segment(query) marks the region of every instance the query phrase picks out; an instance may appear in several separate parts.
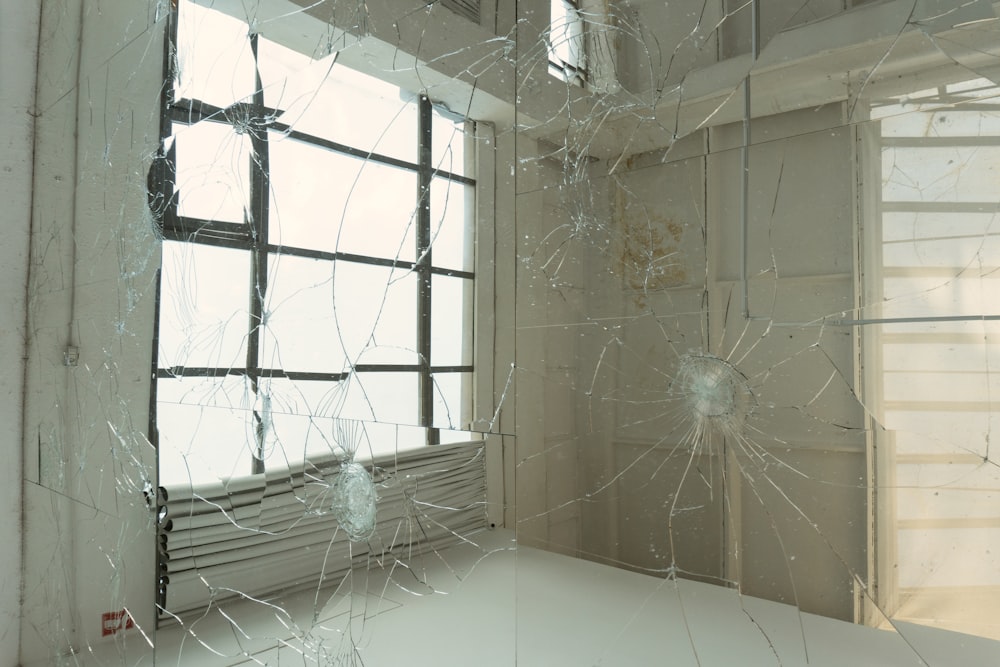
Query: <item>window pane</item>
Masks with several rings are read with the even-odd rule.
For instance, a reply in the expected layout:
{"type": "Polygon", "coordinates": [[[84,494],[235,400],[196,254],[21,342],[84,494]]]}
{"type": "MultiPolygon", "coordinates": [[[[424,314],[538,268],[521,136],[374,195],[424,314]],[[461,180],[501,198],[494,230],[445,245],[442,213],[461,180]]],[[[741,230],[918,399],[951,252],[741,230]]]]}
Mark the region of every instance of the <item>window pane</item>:
{"type": "Polygon", "coordinates": [[[178,200],[178,215],[188,217],[233,222],[243,222],[245,209],[249,200],[249,170],[251,151],[250,138],[245,134],[238,134],[231,125],[204,121],[190,126],[175,124],[174,140],[176,145],[176,189],[178,200]]]}
{"type": "Polygon", "coordinates": [[[416,354],[416,276],[404,270],[346,262],[335,262],[280,255],[271,260],[270,281],[266,305],[267,325],[262,339],[261,362],[264,366],[293,371],[337,372],[346,371],[355,363],[414,364],[419,360],[416,354]]]}
{"type": "Polygon", "coordinates": [[[893,481],[877,504],[878,520],[887,532],[885,541],[893,566],[884,598],[901,600],[893,618],[978,633],[985,627],[976,618],[989,616],[980,593],[971,589],[999,583],[996,554],[1000,541],[995,519],[996,467],[989,465],[991,440],[999,424],[994,406],[1000,385],[996,375],[998,323],[984,318],[996,313],[1000,304],[996,282],[999,246],[994,235],[996,166],[1000,165],[1000,149],[993,145],[998,122],[992,109],[972,103],[960,90],[984,85],[995,94],[993,84],[981,80],[910,94],[878,110],[882,137],[881,188],[873,225],[862,225],[873,252],[863,274],[873,317],[908,318],[912,321],[879,323],[863,329],[867,381],[863,388],[881,428],[874,432],[880,477],[893,481]],[[943,322],[948,317],[969,319],[943,322]]]}
{"type": "Polygon", "coordinates": [[[981,213],[948,211],[930,211],[926,212],[882,212],[882,239],[885,244],[893,244],[928,241],[944,237],[948,238],[985,237],[990,234],[994,221],[994,214],[990,212],[981,213]]]}
{"type": "MultiPolygon", "coordinates": [[[[398,455],[404,451],[418,448],[427,445],[428,441],[428,429],[421,427],[413,426],[395,425],[396,439],[396,448],[395,453],[398,455]]],[[[375,449],[376,454],[382,453],[380,449],[375,449]]]]}
{"type": "Polygon", "coordinates": [[[447,276],[433,275],[432,280],[432,356],[431,362],[433,366],[451,366],[472,365],[472,352],[470,319],[473,280],[447,276]]]}
{"type": "Polygon", "coordinates": [[[240,375],[220,378],[162,378],[157,381],[157,421],[159,433],[159,483],[166,486],[204,483],[251,473],[252,459],[256,447],[251,413],[254,401],[246,378],[240,375]]]}
{"type": "MultiPolygon", "coordinates": [[[[356,420],[326,417],[313,419],[314,427],[322,432],[321,442],[314,440],[306,454],[314,460],[320,456],[342,460],[349,458],[353,460],[365,460],[370,459],[370,455],[372,435],[382,426],[371,422],[364,422],[356,420]]],[[[390,425],[384,426],[391,431],[394,427],[390,425]]],[[[390,444],[394,438],[389,438],[390,444]]]]}
{"type": "Polygon", "coordinates": [[[263,39],[259,41],[260,67],[266,105],[284,110],[276,120],[288,125],[294,130],[364,150],[401,159],[412,163],[416,163],[417,111],[416,96],[397,87],[333,62],[336,56],[331,55],[316,61],[293,54],[287,49],[263,39]]]}
{"type": "Polygon", "coordinates": [[[285,414],[306,415],[313,417],[330,418],[336,415],[343,398],[346,385],[341,381],[293,380],[285,378],[274,378],[261,382],[271,397],[272,410],[285,414]]]}
{"type": "Polygon", "coordinates": [[[271,432],[269,436],[269,446],[265,452],[264,465],[266,470],[280,470],[310,458],[329,457],[335,454],[334,444],[328,427],[331,420],[327,418],[319,418],[306,414],[290,413],[274,409],[271,418],[271,432]]]}
{"type": "Polygon", "coordinates": [[[226,107],[239,100],[247,100],[254,92],[254,64],[249,42],[247,24],[220,12],[200,7],[188,1],[180,2],[177,52],[178,70],[175,84],[175,99],[196,99],[221,107],[226,107]]]}
{"type": "Polygon", "coordinates": [[[359,422],[359,445],[355,455],[355,460],[368,461],[378,457],[387,457],[397,455],[405,451],[421,447],[427,445],[427,434],[426,429],[415,426],[406,426],[388,423],[369,422],[359,422]]]}
{"type": "Polygon", "coordinates": [[[339,415],[343,418],[378,421],[387,423],[415,425],[419,423],[418,404],[418,379],[416,373],[366,372],[353,375],[347,385],[346,397],[339,415]]]}
{"type": "Polygon", "coordinates": [[[304,69],[325,64],[326,68],[330,67],[335,54],[330,54],[316,62],[310,55],[294,50],[260,36],[258,42],[258,67],[261,79],[265,107],[276,109],[287,109],[295,105],[300,97],[305,96],[309,98],[314,96],[315,90],[301,84],[306,75],[304,69]]]}
{"type": "Polygon", "coordinates": [[[417,181],[415,173],[320,149],[303,142],[287,139],[281,140],[277,134],[271,133],[270,154],[271,186],[270,243],[410,261],[415,261],[414,211],[416,203],[417,181]]]}
{"type": "Polygon", "coordinates": [[[568,57],[568,46],[566,42],[566,9],[562,0],[550,0],[550,25],[549,48],[549,59],[553,61],[565,62],[568,57]]]}
{"type": "Polygon", "coordinates": [[[551,0],[550,7],[550,13],[551,19],[549,45],[549,60],[562,63],[578,68],[583,68],[583,20],[579,10],[565,0],[551,0]]]}
{"type": "MultiPolygon", "coordinates": [[[[993,280],[984,280],[978,275],[965,274],[949,280],[939,275],[904,277],[885,277],[882,282],[884,301],[881,305],[881,317],[929,317],[975,315],[986,313],[996,313],[1000,304],[999,291],[993,280]]],[[[956,323],[931,323],[931,332],[948,332],[957,330],[956,323]]],[[[927,324],[911,324],[911,328],[927,327],[927,324]]]]}
{"type": "Polygon", "coordinates": [[[483,436],[477,433],[461,430],[449,430],[443,429],[439,431],[439,440],[441,444],[464,443],[472,442],[482,440],[483,436]]]}
{"type": "MultiPolygon", "coordinates": [[[[347,383],[338,384],[338,388],[331,391],[331,383],[309,382],[295,382],[277,378],[271,385],[275,438],[277,445],[264,465],[270,469],[284,467],[295,461],[327,459],[331,457],[345,457],[346,449],[340,441],[338,425],[353,422],[355,441],[346,445],[355,447],[354,460],[369,461],[377,457],[391,456],[427,445],[427,428],[370,421],[360,421],[344,418],[303,414],[299,408],[289,412],[288,397],[298,394],[300,398],[310,397],[318,405],[335,405],[340,409],[340,401],[330,399],[335,396],[342,396],[340,389],[346,389],[347,383]]],[[[466,433],[463,440],[469,440],[466,433]]]]}
{"type": "Polygon", "coordinates": [[[472,223],[474,207],[474,186],[435,178],[431,184],[431,228],[433,255],[433,265],[440,267],[469,271],[473,270],[472,223]]]}
{"type": "Polygon", "coordinates": [[[249,319],[248,308],[250,289],[250,257],[249,252],[188,243],[164,241],[162,245],[162,265],[159,342],[159,366],[166,369],[173,366],[206,367],[244,367],[246,360],[246,341],[249,319]]]}
{"type": "Polygon", "coordinates": [[[334,266],[334,304],[338,330],[338,339],[343,345],[350,362],[357,364],[415,364],[419,361],[416,349],[417,316],[416,309],[417,275],[406,270],[347,262],[336,262],[334,266]]]}
{"type": "Polygon", "coordinates": [[[283,378],[261,379],[261,390],[268,398],[266,403],[270,410],[270,429],[265,435],[264,465],[266,469],[279,469],[287,467],[291,463],[303,461],[309,453],[314,456],[334,454],[332,419],[328,416],[336,403],[343,385],[337,382],[305,381],[295,381],[283,378]]]}
{"type": "MultiPolygon", "coordinates": [[[[946,270],[958,271],[976,261],[978,257],[1000,257],[1000,239],[992,235],[977,236],[965,235],[945,238],[912,239],[896,243],[886,243],[883,247],[883,266],[888,270],[908,270],[911,274],[926,270],[930,272],[946,270]]],[[[956,213],[953,217],[960,221],[965,215],[956,213]]]]}
{"type": "Polygon", "coordinates": [[[265,434],[264,466],[269,470],[282,469],[295,462],[300,462],[311,457],[328,457],[338,455],[333,415],[337,413],[342,403],[346,386],[345,382],[306,380],[293,380],[285,378],[262,378],[260,382],[260,393],[268,398],[259,400],[257,405],[266,405],[269,410],[269,428],[265,434]]]}
{"type": "Polygon", "coordinates": [[[471,412],[469,405],[471,394],[471,373],[434,373],[433,377],[434,391],[434,426],[449,429],[464,429],[468,427],[468,419],[471,412]]]}
{"type": "Polygon", "coordinates": [[[1000,146],[980,145],[967,146],[950,145],[923,147],[884,147],[882,154],[883,183],[882,196],[884,202],[991,202],[996,200],[996,166],[1000,161],[1000,146]],[[963,165],[961,170],[954,169],[956,164],[963,165]]]}
{"type": "Polygon", "coordinates": [[[261,338],[261,366],[294,371],[337,372],[344,370],[347,358],[339,334],[333,306],[333,262],[280,255],[272,258],[269,264],[269,282],[266,303],[267,323],[261,338]]]}
{"type": "Polygon", "coordinates": [[[467,174],[465,150],[466,141],[465,132],[465,121],[452,118],[444,115],[435,109],[432,118],[432,163],[435,169],[441,170],[461,175],[467,174]]]}

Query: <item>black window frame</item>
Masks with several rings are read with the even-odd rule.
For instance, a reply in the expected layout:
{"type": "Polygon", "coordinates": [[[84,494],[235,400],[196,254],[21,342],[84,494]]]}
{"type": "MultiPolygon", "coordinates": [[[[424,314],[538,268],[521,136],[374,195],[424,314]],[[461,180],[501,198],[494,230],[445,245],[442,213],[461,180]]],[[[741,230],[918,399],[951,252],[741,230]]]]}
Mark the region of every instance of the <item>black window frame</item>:
{"type": "MultiPolygon", "coordinates": [[[[354,373],[404,372],[417,374],[419,424],[426,429],[428,446],[440,443],[440,426],[434,427],[434,374],[474,372],[473,365],[432,366],[431,313],[433,276],[451,276],[475,281],[475,272],[441,267],[433,265],[431,185],[436,179],[475,187],[476,179],[436,167],[432,161],[432,128],[435,109],[427,95],[418,96],[417,163],[408,161],[304,133],[278,121],[283,110],[265,105],[259,65],[259,35],[248,30],[255,77],[253,97],[222,108],[196,99],[173,99],[177,71],[178,7],[174,4],[167,23],[167,37],[164,51],[160,125],[160,151],[155,157],[148,176],[149,205],[163,240],[248,251],[251,259],[246,364],[242,367],[159,367],[160,281],[158,272],[156,314],[154,324],[150,410],[150,440],[158,449],[157,380],[169,378],[247,376],[254,395],[259,396],[259,381],[270,378],[343,382],[354,373]],[[277,255],[405,269],[417,273],[417,364],[355,364],[346,372],[293,371],[261,367],[259,337],[264,322],[270,258],[277,255]],[[417,175],[416,210],[416,261],[411,261],[272,244],[268,242],[270,200],[268,134],[273,131],[321,150],[331,151],[408,171],[417,175]],[[172,138],[174,125],[192,126],[201,121],[240,126],[251,139],[249,211],[245,211],[243,224],[181,216],[178,212],[178,193],[175,188],[177,150],[172,138]]],[[[264,473],[263,415],[252,411],[257,436],[251,474],[264,473]]],[[[474,322],[471,311],[464,316],[474,338],[474,322]]]]}

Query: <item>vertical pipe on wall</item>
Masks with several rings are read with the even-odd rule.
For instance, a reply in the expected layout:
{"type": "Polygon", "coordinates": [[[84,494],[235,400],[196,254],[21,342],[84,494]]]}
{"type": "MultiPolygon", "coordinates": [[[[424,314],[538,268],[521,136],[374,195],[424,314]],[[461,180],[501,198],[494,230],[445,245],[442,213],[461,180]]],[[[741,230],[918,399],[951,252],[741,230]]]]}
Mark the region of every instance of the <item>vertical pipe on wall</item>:
{"type": "Polygon", "coordinates": [[[27,294],[33,164],[34,160],[34,117],[37,59],[41,6],[39,2],[0,3],[0,114],[0,171],[0,192],[9,224],[5,225],[5,243],[0,245],[0,353],[6,371],[0,373],[0,438],[5,463],[0,479],[0,559],[5,565],[0,587],[0,667],[13,667],[19,660],[22,570],[22,500],[25,356],[27,294]]]}

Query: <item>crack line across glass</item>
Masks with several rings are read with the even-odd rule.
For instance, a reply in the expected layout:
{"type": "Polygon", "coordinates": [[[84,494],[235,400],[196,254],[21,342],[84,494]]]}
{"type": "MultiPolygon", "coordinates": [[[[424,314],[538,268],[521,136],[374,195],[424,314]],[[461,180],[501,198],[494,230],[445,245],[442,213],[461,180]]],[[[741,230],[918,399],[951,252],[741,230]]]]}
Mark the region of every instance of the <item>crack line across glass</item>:
{"type": "Polygon", "coordinates": [[[182,453],[176,476],[165,469],[161,447],[161,484],[190,477],[193,457],[216,466],[215,479],[255,473],[305,457],[289,455],[288,435],[312,428],[315,418],[347,418],[424,427],[427,445],[439,442],[439,428],[462,429],[471,410],[473,251],[475,182],[467,142],[467,123],[418,96],[337,64],[336,53],[315,61],[242,28],[209,22],[231,20],[184,3],[171,22],[161,123],[162,149],[150,172],[150,204],[164,237],[155,350],[152,431],[157,444],[167,439],[182,453]],[[183,31],[200,29],[232,37],[237,56],[203,55],[210,68],[199,68],[199,54],[183,31]],[[316,77],[311,85],[309,96],[298,94],[296,77],[316,77]],[[285,434],[280,457],[273,451],[285,434]],[[311,425],[293,427],[296,418],[311,425]],[[213,79],[215,68],[228,73],[213,79]]]}

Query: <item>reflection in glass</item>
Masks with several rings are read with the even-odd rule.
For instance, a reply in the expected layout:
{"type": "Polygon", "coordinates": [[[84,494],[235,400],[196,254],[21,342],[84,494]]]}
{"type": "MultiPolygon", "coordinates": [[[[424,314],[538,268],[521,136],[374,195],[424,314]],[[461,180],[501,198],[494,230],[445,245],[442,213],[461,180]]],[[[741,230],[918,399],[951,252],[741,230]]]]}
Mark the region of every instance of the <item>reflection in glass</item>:
{"type": "Polygon", "coordinates": [[[249,137],[243,133],[236,132],[231,125],[212,122],[203,122],[188,126],[180,126],[173,139],[178,162],[176,167],[177,215],[206,220],[219,220],[242,223],[247,209],[250,190],[248,181],[251,150],[249,137]]]}
{"type": "Polygon", "coordinates": [[[432,142],[431,163],[437,170],[465,176],[475,172],[468,167],[470,157],[467,153],[467,138],[466,131],[468,122],[463,117],[435,108],[432,118],[432,142]]]}
{"type": "MultiPolygon", "coordinates": [[[[270,191],[272,216],[269,231],[269,242],[279,245],[410,261],[415,259],[415,238],[416,174],[401,169],[325,150],[271,132],[270,151],[270,191]]],[[[414,144],[412,132],[408,139],[414,144]]]]}
{"type": "Polygon", "coordinates": [[[1000,167],[1000,155],[993,141],[1000,114],[982,99],[996,99],[997,89],[987,80],[978,79],[920,92],[905,100],[886,100],[873,108],[879,136],[870,138],[881,159],[871,167],[880,170],[879,212],[865,241],[873,247],[865,286],[873,302],[866,331],[873,415],[883,428],[876,432],[879,459],[891,489],[877,509],[885,537],[877,545],[880,555],[896,565],[884,578],[884,608],[893,618],[921,623],[932,619],[936,626],[1000,639],[1000,630],[985,620],[998,609],[997,557],[1000,535],[989,499],[1000,486],[990,446],[996,419],[993,403],[1000,386],[994,373],[1000,306],[993,283],[1000,260],[997,232],[995,175],[1000,167]]]}
{"type": "Polygon", "coordinates": [[[431,333],[434,343],[432,349],[431,366],[472,366],[472,332],[464,316],[470,309],[472,283],[470,279],[439,275],[433,275],[432,280],[432,292],[431,333]]]}
{"type": "Polygon", "coordinates": [[[376,77],[361,73],[337,63],[337,53],[314,60],[265,38],[260,47],[260,72],[266,107],[283,110],[274,119],[276,125],[291,133],[301,133],[360,149],[365,153],[377,153],[413,163],[417,163],[417,147],[414,141],[417,125],[416,96],[376,77]]]}
{"type": "Polygon", "coordinates": [[[992,2],[651,3],[522,1],[477,13],[466,3],[179,3],[166,3],[43,4],[42,23],[16,32],[41,39],[39,52],[0,61],[38,79],[36,99],[17,110],[14,135],[31,119],[33,161],[18,158],[7,175],[32,174],[22,250],[31,236],[29,265],[4,285],[30,285],[10,321],[23,321],[27,347],[12,354],[12,442],[20,438],[24,516],[7,522],[24,542],[20,599],[20,632],[0,630],[0,652],[30,666],[86,659],[102,664],[175,663],[411,664],[429,654],[439,664],[661,664],[664,655],[681,664],[978,664],[995,663],[1000,599],[996,456],[993,450],[997,306],[997,25],[992,2]],[[482,436],[459,431],[471,423],[492,429],[482,436]]]}
{"type": "Polygon", "coordinates": [[[242,365],[246,350],[246,327],[250,256],[244,251],[164,241],[162,245],[163,265],[160,305],[159,356],[161,368],[176,366],[225,367],[242,365]],[[230,278],[211,289],[204,288],[206,283],[211,284],[220,272],[230,278]]]}
{"type": "Polygon", "coordinates": [[[473,270],[473,259],[472,255],[474,234],[473,223],[475,189],[473,185],[435,178],[431,185],[430,203],[432,214],[430,227],[434,266],[469,271],[473,270]]]}
{"type": "Polygon", "coordinates": [[[255,434],[248,427],[253,398],[245,376],[230,376],[221,378],[189,378],[161,379],[158,384],[158,400],[157,409],[160,420],[171,427],[159,430],[159,483],[164,486],[202,485],[246,474],[250,469],[256,446],[255,434]]]}
{"type": "Polygon", "coordinates": [[[224,108],[235,102],[248,99],[254,91],[254,62],[246,23],[216,11],[212,11],[193,3],[185,3],[184,8],[179,14],[175,99],[200,99],[216,106],[224,108]]]}

